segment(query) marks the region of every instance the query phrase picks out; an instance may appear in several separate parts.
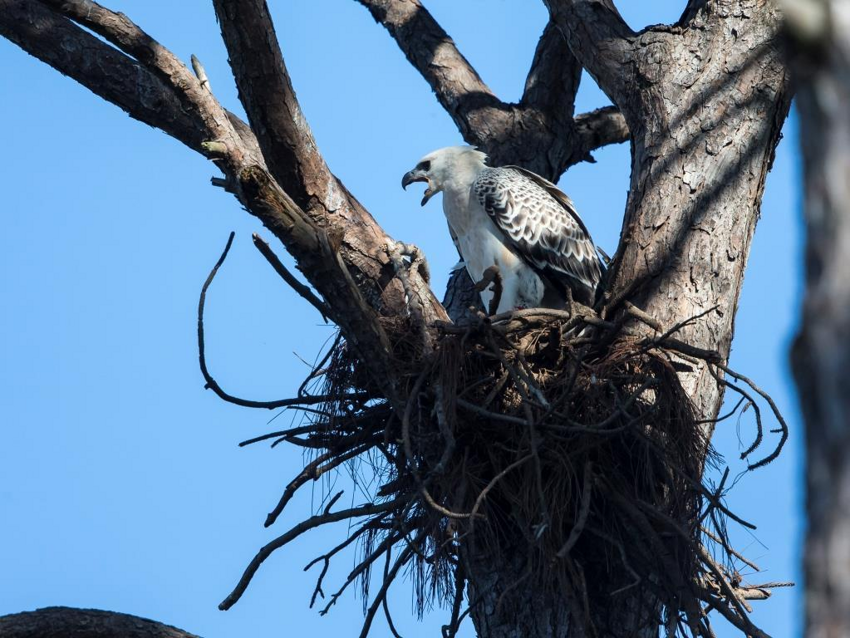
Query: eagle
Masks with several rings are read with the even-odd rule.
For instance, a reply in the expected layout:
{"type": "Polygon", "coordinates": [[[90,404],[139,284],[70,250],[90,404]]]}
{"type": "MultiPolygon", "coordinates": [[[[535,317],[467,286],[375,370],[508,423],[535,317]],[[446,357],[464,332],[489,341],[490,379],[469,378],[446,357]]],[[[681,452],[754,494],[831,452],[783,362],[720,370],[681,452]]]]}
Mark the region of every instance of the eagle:
{"type": "Polygon", "coordinates": [[[570,298],[592,306],[603,269],[595,245],[569,197],[543,177],[517,166],[488,167],[486,154],[468,146],[454,146],[436,150],[424,156],[402,179],[403,189],[415,182],[427,182],[427,187],[420,205],[424,206],[436,193],[443,192],[443,208],[451,233],[468,273],[479,289],[484,307],[488,309],[494,293],[488,289],[486,276],[496,267],[501,278],[501,294],[496,313],[535,307],[564,308],[570,298]]]}

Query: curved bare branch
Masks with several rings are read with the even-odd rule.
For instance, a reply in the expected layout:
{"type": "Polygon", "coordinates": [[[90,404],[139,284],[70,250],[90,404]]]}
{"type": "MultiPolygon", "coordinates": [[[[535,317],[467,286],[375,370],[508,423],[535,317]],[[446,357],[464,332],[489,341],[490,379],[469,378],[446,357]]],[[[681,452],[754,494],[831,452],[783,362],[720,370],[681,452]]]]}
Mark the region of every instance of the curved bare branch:
{"type": "Polygon", "coordinates": [[[214,0],[214,5],[241,100],[252,129],[257,137],[270,172],[281,187],[309,214],[318,206],[320,214],[335,211],[340,207],[358,208],[358,215],[368,215],[354,203],[347,192],[332,174],[318,150],[315,140],[298,102],[277,39],[267,4],[262,0],[214,0]]]}
{"type": "Polygon", "coordinates": [[[236,134],[225,110],[209,90],[205,89],[200,80],[169,50],[136,25],[123,14],[112,11],[90,0],[40,0],[45,4],[69,17],[74,21],[102,36],[117,47],[137,60],[170,87],[185,109],[202,123],[207,133],[207,139],[230,143],[230,151],[237,161],[241,161],[242,148],[240,143],[234,143],[236,134]]]}
{"type": "Polygon", "coordinates": [[[311,529],[324,525],[336,522],[369,516],[389,511],[395,507],[409,500],[410,496],[404,496],[385,503],[369,503],[344,510],[314,516],[301,522],[279,537],[270,542],[259,551],[246,569],[238,584],[219,606],[222,611],[230,608],[240,599],[256,572],[264,561],[276,550],[284,546],[311,529]]]}
{"type": "Polygon", "coordinates": [[[110,46],[38,2],[30,0],[0,0],[0,34],[19,46],[30,54],[78,82],[99,96],[119,107],[135,119],[162,130],[194,150],[201,152],[201,143],[209,137],[203,127],[188,113],[183,110],[179,99],[160,78],[155,76],[140,63],[110,46]]]}

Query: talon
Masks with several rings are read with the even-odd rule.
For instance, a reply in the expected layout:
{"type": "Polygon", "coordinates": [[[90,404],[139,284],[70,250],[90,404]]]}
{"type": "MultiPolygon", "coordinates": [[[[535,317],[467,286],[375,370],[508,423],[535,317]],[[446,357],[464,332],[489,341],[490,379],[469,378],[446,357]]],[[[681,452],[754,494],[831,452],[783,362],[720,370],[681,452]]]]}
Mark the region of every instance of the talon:
{"type": "Polygon", "coordinates": [[[486,269],[482,274],[482,279],[474,285],[475,291],[480,293],[487,289],[488,286],[496,280],[496,277],[500,275],[499,269],[497,265],[492,265],[486,269]]]}

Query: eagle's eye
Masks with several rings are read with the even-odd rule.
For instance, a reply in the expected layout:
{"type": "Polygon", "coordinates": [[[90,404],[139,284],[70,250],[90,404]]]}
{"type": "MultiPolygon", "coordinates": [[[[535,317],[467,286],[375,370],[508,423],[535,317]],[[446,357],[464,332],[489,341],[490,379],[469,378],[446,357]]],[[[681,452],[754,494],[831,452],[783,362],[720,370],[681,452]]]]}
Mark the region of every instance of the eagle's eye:
{"type": "Polygon", "coordinates": [[[431,161],[422,161],[417,165],[416,169],[419,170],[424,171],[426,172],[430,170],[431,161]]]}

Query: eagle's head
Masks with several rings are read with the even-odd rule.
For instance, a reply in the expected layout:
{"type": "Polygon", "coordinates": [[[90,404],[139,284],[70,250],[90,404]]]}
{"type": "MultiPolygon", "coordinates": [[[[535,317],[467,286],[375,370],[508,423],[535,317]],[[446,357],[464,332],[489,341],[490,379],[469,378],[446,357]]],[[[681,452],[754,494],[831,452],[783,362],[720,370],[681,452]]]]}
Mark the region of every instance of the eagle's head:
{"type": "Polygon", "coordinates": [[[424,156],[413,169],[405,174],[402,179],[402,187],[406,189],[408,185],[414,182],[426,182],[428,186],[421,202],[422,207],[437,193],[442,191],[447,185],[454,185],[462,187],[469,187],[477,176],[480,170],[484,168],[487,156],[473,147],[469,146],[454,146],[436,150],[424,156]]]}

